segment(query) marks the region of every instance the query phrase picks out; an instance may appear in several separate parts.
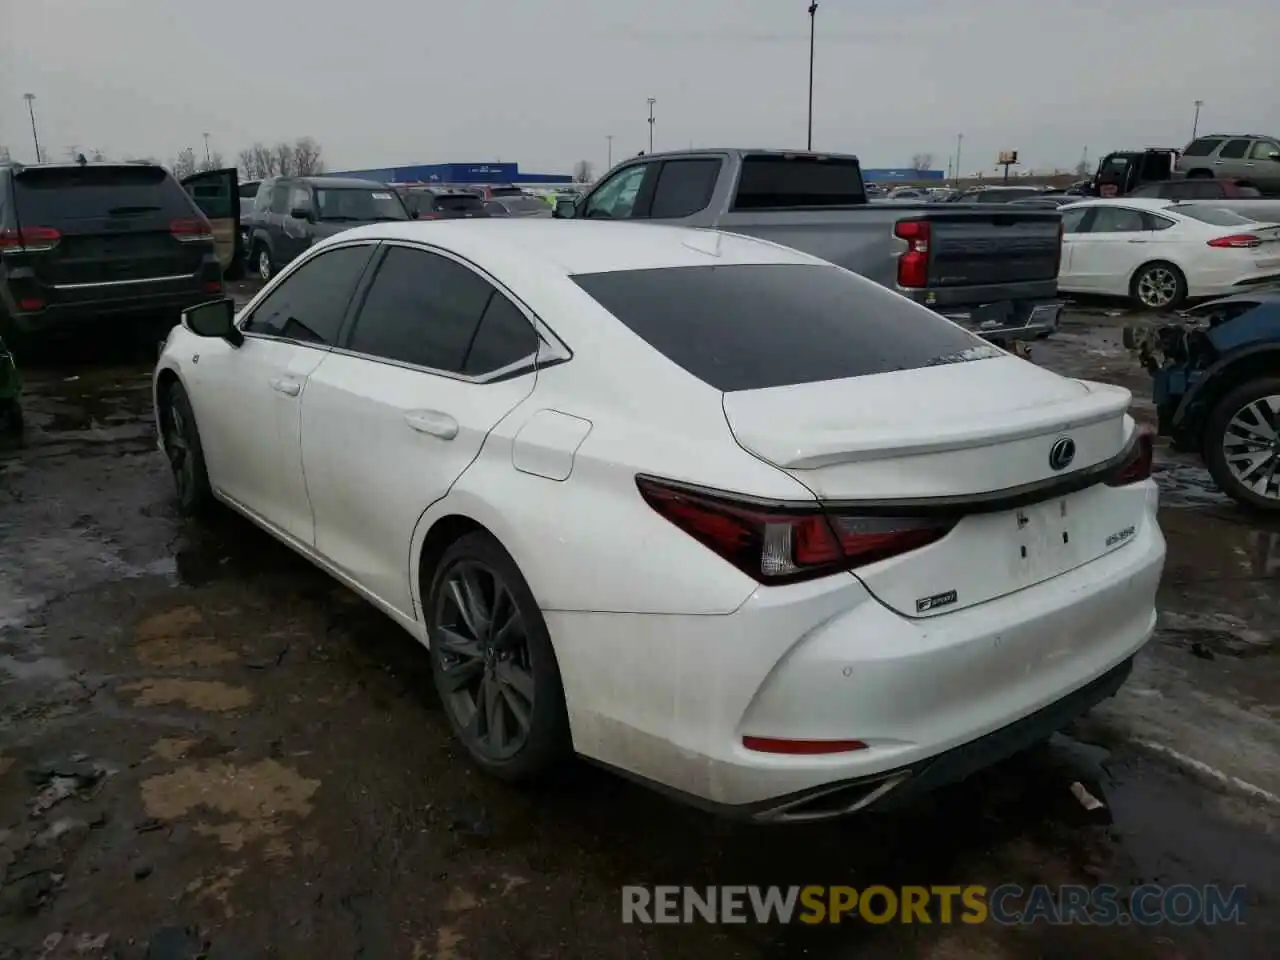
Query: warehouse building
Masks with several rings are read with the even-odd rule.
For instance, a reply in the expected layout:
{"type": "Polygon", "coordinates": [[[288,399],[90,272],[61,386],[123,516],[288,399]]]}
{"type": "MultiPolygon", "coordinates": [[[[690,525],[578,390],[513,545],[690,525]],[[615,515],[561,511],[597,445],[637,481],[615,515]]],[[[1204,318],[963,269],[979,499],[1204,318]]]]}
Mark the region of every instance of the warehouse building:
{"type": "Polygon", "coordinates": [[[525,173],[520,171],[518,163],[495,162],[491,163],[450,163],[411,165],[377,169],[343,171],[327,174],[331,176],[358,178],[387,183],[402,183],[479,184],[483,183],[542,184],[571,183],[571,175],[559,174],[525,173]]]}

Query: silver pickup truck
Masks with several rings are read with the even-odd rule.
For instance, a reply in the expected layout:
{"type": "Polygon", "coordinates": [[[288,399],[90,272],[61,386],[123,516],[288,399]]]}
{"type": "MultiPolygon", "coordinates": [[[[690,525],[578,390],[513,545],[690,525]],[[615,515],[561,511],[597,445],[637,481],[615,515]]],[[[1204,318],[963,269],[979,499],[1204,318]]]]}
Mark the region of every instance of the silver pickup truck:
{"type": "Polygon", "coordinates": [[[1056,293],[1061,246],[1061,216],[1055,211],[993,204],[869,203],[856,156],[742,149],[708,149],[637,156],[614,167],[583,198],[558,202],[554,213],[557,218],[622,219],[712,228],[753,236],[804,251],[850,269],[940,313],[991,340],[1029,339],[1055,330],[1061,306],[1056,293]]]}

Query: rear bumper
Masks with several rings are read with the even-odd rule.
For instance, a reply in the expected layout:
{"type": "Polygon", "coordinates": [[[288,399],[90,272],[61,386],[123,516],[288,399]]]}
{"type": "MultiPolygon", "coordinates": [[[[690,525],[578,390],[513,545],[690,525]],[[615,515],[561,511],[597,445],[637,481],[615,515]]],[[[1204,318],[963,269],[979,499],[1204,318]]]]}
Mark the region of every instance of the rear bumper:
{"type": "Polygon", "coordinates": [[[50,300],[38,311],[21,311],[6,291],[4,304],[13,328],[18,334],[30,337],[45,335],[89,324],[150,314],[175,313],[219,294],[205,286],[218,281],[221,290],[220,278],[194,276],[160,283],[134,283],[108,287],[87,287],[49,290],[50,300]]]}
{"type": "Polygon", "coordinates": [[[856,578],[842,576],[785,587],[761,588],[735,613],[724,616],[663,616],[545,611],[564,680],[575,747],[580,754],[711,810],[756,820],[821,819],[890,803],[894,793],[929,789],[994,762],[1051,733],[1118,688],[1135,653],[1148,641],[1156,620],[1154,600],[1164,562],[1165,544],[1155,518],[1156,487],[1148,481],[1143,520],[1128,544],[1052,580],[952,613],[917,620],[897,614],[874,599],[856,578]],[[794,740],[860,739],[866,748],[819,755],[773,754],[746,749],[743,736],[794,740]]]}
{"type": "Polygon", "coordinates": [[[1045,301],[1008,301],[965,308],[948,308],[938,309],[939,313],[985,339],[994,340],[1033,339],[1049,335],[1058,329],[1063,303],[1057,299],[1045,301]]]}

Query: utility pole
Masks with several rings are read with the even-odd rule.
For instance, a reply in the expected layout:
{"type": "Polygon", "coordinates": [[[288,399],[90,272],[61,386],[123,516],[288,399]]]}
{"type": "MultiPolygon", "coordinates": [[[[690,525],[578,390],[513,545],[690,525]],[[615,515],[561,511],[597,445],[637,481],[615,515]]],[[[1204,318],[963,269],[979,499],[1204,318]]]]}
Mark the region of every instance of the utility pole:
{"type": "Polygon", "coordinates": [[[1194,140],[1196,136],[1198,128],[1198,122],[1201,109],[1204,104],[1203,100],[1197,99],[1193,101],[1194,109],[1192,139],[1194,140]]]}
{"type": "Polygon", "coordinates": [[[607,163],[606,170],[611,169],[612,167],[612,142],[614,138],[614,135],[606,135],[607,147],[607,163]]]}
{"type": "Polygon", "coordinates": [[[808,98],[807,150],[812,150],[813,112],[814,70],[816,24],[816,14],[819,5],[815,0],[808,6],[808,12],[810,19],[810,38],[809,61],[808,98]]]}
{"type": "Polygon", "coordinates": [[[957,134],[957,147],[955,157],[955,178],[957,182],[961,179],[962,174],[961,159],[961,153],[963,138],[963,133],[957,134]]]}
{"type": "Polygon", "coordinates": [[[206,154],[206,166],[211,168],[211,158],[209,141],[210,139],[210,134],[204,131],[203,135],[206,154]]]}
{"type": "Polygon", "coordinates": [[[23,98],[27,101],[31,123],[37,163],[40,163],[42,159],[38,138],[36,123],[34,116],[33,104],[36,98],[33,93],[24,93],[23,98]]]}
{"type": "Polygon", "coordinates": [[[654,114],[654,107],[656,103],[656,99],[651,97],[647,99],[649,111],[648,123],[649,127],[649,154],[653,154],[653,145],[654,125],[655,121],[654,114]]]}

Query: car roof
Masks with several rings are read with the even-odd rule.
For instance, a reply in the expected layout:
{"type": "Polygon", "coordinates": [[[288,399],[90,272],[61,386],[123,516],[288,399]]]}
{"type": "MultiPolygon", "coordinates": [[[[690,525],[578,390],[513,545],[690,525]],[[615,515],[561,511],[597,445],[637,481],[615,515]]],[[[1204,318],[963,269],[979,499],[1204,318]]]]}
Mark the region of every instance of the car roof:
{"type": "Polygon", "coordinates": [[[822,263],[817,258],[771,242],[724,232],[662,225],[598,221],[531,218],[511,220],[399,221],[372,224],[344,231],[333,239],[340,242],[358,239],[399,240],[438,246],[487,268],[498,267],[501,261],[515,259],[568,275],[689,266],[761,263],[822,263]]]}
{"type": "Polygon", "coordinates": [[[388,189],[388,184],[379,181],[342,177],[306,176],[302,177],[285,177],[279,179],[302,181],[316,187],[325,188],[341,188],[345,187],[358,188],[369,188],[388,189]]]}

